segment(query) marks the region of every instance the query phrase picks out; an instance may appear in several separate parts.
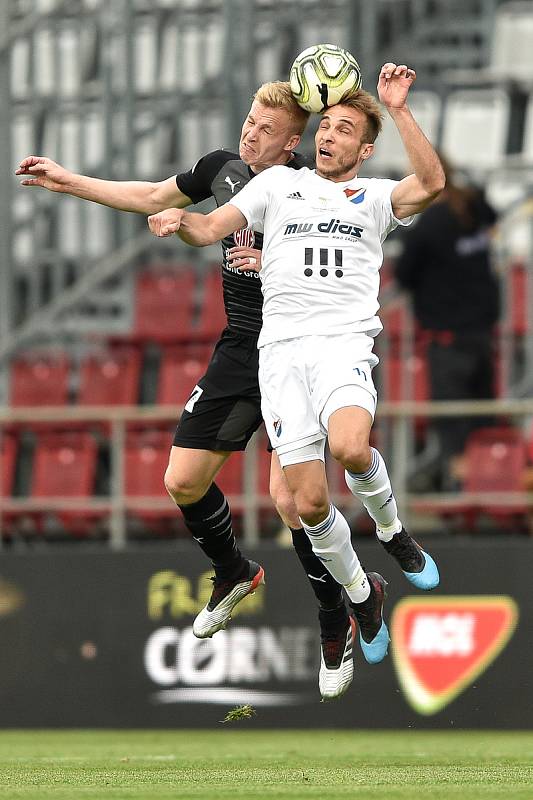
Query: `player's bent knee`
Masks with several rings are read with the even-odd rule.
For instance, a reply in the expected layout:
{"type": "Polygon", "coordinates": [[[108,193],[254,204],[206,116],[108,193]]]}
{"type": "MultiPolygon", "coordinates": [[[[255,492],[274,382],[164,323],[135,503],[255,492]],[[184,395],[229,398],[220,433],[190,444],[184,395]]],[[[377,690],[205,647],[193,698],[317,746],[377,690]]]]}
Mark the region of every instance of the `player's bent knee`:
{"type": "Polygon", "coordinates": [[[360,473],[366,472],[370,468],[371,462],[371,450],[367,442],[363,443],[345,442],[334,443],[330,442],[330,449],[332,457],[340,463],[351,472],[360,473]]]}
{"type": "Polygon", "coordinates": [[[326,496],[318,495],[301,495],[295,497],[296,508],[298,515],[307,525],[312,526],[320,524],[327,516],[329,509],[329,500],[326,496]]]}
{"type": "Polygon", "coordinates": [[[184,475],[172,471],[169,466],[166,471],[164,477],[164,484],[167,491],[176,504],[181,505],[187,505],[196,502],[201,499],[208,490],[209,486],[189,479],[184,475]]]}

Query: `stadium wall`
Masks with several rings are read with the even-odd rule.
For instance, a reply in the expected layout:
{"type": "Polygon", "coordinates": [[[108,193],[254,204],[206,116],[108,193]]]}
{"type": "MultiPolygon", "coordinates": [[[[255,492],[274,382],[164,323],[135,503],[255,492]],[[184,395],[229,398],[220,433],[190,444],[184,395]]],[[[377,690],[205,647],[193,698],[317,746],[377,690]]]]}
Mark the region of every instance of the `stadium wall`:
{"type": "Polygon", "coordinates": [[[430,544],[441,568],[442,586],[433,595],[416,594],[377,544],[365,542],[357,546],[365,568],[381,571],[390,581],[387,608],[393,641],[392,654],[381,665],[366,665],[356,644],[356,674],[352,685],[342,701],[320,704],[316,679],[319,656],[315,601],[291,550],[258,549],[254,556],[265,565],[267,585],[244,603],[227,630],[204,642],[192,637],[191,622],[210,591],[209,575],[191,550],[144,549],[119,554],[67,551],[3,555],[0,576],[0,620],[2,647],[0,666],[1,727],[215,727],[233,707],[248,703],[256,709],[255,718],[237,725],[259,727],[426,728],[533,728],[533,683],[530,676],[533,602],[529,588],[531,545],[526,539],[508,537],[495,541],[483,539],[430,544]]]}

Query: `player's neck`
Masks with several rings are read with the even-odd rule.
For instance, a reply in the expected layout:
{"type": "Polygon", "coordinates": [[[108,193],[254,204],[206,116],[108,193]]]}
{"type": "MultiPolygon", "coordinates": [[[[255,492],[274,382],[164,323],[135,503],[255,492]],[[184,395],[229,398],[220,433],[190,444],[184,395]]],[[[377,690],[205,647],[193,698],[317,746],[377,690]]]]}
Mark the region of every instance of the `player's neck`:
{"type": "Polygon", "coordinates": [[[258,174],[268,168],[272,166],[281,165],[286,165],[290,163],[294,158],[294,153],[291,151],[287,157],[280,157],[280,159],[272,163],[266,164],[262,164],[250,165],[250,169],[254,174],[258,174]]]}
{"type": "Polygon", "coordinates": [[[324,174],[317,168],[315,171],[317,175],[323,179],[339,183],[346,183],[357,178],[358,174],[357,170],[346,173],[338,174],[324,174]]]}

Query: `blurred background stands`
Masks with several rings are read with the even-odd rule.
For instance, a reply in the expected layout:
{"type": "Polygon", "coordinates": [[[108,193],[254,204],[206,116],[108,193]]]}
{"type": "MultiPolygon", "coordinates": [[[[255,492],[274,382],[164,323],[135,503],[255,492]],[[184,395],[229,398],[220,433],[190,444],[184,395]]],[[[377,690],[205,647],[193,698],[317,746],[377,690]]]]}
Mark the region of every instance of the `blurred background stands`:
{"type": "MultiPolygon", "coordinates": [[[[531,312],[533,308],[533,4],[500,0],[293,0],[50,0],[5,0],[0,6],[0,136],[2,143],[0,213],[0,401],[4,434],[1,440],[3,527],[8,533],[102,535],[122,547],[128,535],[179,534],[179,519],[162,489],[162,472],[176,415],[209,358],[210,348],[224,324],[218,269],[219,248],[187,249],[177,240],[158,242],[147,233],[144,219],[48,192],[21,190],[13,172],[21,158],[31,153],[44,154],[74,170],[107,178],[159,180],[190,167],[201,154],[222,146],[235,148],[252,93],[264,81],[286,77],[294,56],[308,45],[327,40],[349,48],[360,61],[366,87],[373,92],[379,67],[386,60],[411,63],[419,77],[410,103],[425,132],[469,178],[483,187],[500,216],[493,256],[503,298],[497,345],[497,393],[505,430],[519,431],[521,445],[505,432],[492,444],[472,442],[466,454],[492,453],[498,462],[528,465],[533,367],[531,312]],[[47,415],[39,409],[57,407],[47,415]]],[[[428,399],[427,361],[408,303],[394,282],[394,262],[403,244],[400,233],[387,242],[381,297],[385,332],[377,339],[381,363],[376,375],[383,404],[374,435],[394,466],[396,488],[415,527],[441,529],[457,510],[457,498],[419,496],[429,465],[439,459],[424,412],[400,404],[428,399]]],[[[252,539],[275,530],[277,523],[268,498],[264,441],[259,441],[222,477],[242,512],[242,533],[252,539]]],[[[368,173],[400,178],[408,169],[394,126],[387,120],[368,173]]],[[[333,464],[331,482],[338,502],[346,504],[356,530],[361,522],[333,464]]],[[[463,487],[475,509],[490,508],[488,482],[463,487]]],[[[526,530],[529,509],[523,496],[505,495],[519,509],[526,530]]],[[[463,530],[477,524],[480,514],[463,515],[460,507],[463,530]]],[[[301,149],[312,150],[313,121],[301,149]]],[[[522,471],[517,478],[507,493],[523,489],[522,471]]],[[[489,521],[501,524],[501,503],[489,521]]]]}

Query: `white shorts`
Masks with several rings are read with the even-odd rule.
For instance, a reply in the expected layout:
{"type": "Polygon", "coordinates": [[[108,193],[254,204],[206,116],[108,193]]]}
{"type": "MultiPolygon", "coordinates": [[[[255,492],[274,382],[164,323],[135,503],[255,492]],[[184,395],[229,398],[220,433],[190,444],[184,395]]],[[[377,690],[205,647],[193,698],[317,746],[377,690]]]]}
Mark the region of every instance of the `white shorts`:
{"type": "Polygon", "coordinates": [[[374,417],[378,397],[372,378],[372,370],[379,360],[372,351],[374,340],[370,334],[360,332],[335,335],[306,336],[274,343],[261,348],[259,354],[259,378],[262,402],[262,414],[271,443],[280,458],[282,466],[323,457],[323,443],[327,436],[329,418],[333,412],[343,407],[356,406],[364,408],[374,417]],[[306,448],[296,459],[288,454],[306,448]],[[321,443],[321,447],[308,448],[315,443],[321,443]]]}

